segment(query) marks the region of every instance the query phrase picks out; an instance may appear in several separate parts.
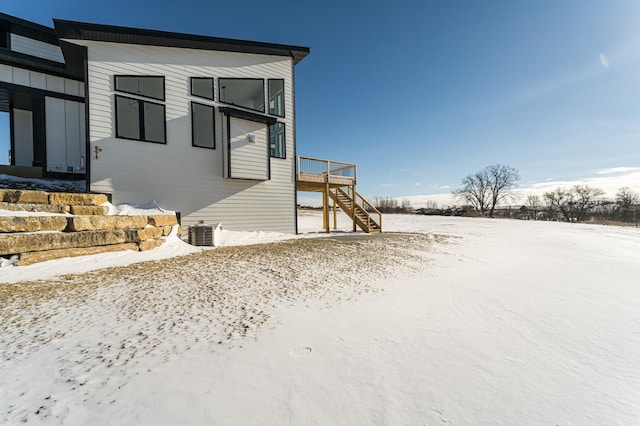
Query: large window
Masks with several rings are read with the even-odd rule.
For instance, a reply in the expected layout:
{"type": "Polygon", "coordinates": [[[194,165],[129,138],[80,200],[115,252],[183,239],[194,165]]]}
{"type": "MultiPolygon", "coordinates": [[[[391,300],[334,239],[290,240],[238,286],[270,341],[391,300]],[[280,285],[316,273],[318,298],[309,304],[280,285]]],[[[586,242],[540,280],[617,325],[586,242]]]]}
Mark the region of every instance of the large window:
{"type": "Polygon", "coordinates": [[[214,120],[214,107],[212,106],[191,102],[192,132],[192,145],[198,147],[215,149],[214,131],[215,127],[214,120]]]}
{"type": "Polygon", "coordinates": [[[268,79],[269,105],[269,114],[276,115],[281,117],[285,116],[284,88],[284,80],[280,79],[268,79]]]}
{"type": "Polygon", "coordinates": [[[270,156],[276,158],[286,158],[285,143],[285,124],[279,122],[270,126],[269,130],[270,146],[270,156]]]}
{"type": "Polygon", "coordinates": [[[165,100],[164,87],[164,77],[160,76],[129,76],[115,75],[115,90],[121,92],[132,94],[163,101],[165,100]]]}
{"type": "Polygon", "coordinates": [[[220,102],[242,107],[261,112],[265,112],[264,97],[264,79],[227,78],[219,78],[219,96],[220,102]]]}
{"type": "Polygon", "coordinates": [[[191,95],[211,100],[214,100],[213,81],[214,79],[209,77],[191,77],[191,95]]]}
{"type": "Polygon", "coordinates": [[[116,138],[129,139],[157,143],[166,143],[165,110],[165,104],[150,101],[144,98],[164,100],[164,77],[132,76],[115,76],[115,90],[121,92],[139,95],[142,99],[135,98],[119,95],[115,95],[116,125],[116,138]]]}

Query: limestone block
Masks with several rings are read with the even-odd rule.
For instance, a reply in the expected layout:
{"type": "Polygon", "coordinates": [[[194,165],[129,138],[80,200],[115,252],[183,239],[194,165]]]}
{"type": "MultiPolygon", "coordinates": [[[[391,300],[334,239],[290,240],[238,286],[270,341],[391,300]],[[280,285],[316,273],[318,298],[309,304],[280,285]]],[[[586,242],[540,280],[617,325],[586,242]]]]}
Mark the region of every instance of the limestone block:
{"type": "Polygon", "coordinates": [[[130,229],[135,228],[144,228],[147,223],[147,216],[111,216],[87,215],[85,216],[79,216],[69,217],[67,231],[99,230],[130,229]]]}
{"type": "Polygon", "coordinates": [[[138,246],[134,243],[130,243],[126,244],[116,244],[101,246],[54,250],[38,252],[24,253],[16,263],[17,266],[24,266],[39,262],[66,257],[72,257],[96,254],[109,252],[129,250],[138,251],[138,246]]]}
{"type": "Polygon", "coordinates": [[[164,226],[163,228],[162,226],[163,232],[163,236],[169,236],[173,228],[173,226],[164,226]]]}
{"type": "Polygon", "coordinates": [[[67,193],[50,193],[48,201],[51,204],[83,205],[90,205],[97,206],[102,204],[108,201],[107,196],[103,194],[67,193]]]}
{"type": "Polygon", "coordinates": [[[19,211],[39,212],[56,213],[69,213],[70,209],[71,208],[67,205],[35,204],[16,203],[0,202],[0,210],[19,211]]]}
{"type": "Polygon", "coordinates": [[[3,196],[3,200],[1,201],[12,203],[44,204],[48,204],[49,197],[47,193],[42,191],[28,190],[5,190],[3,196]]]}
{"type": "Polygon", "coordinates": [[[158,227],[163,226],[168,226],[177,224],[176,216],[174,214],[170,215],[164,215],[148,216],[148,222],[150,225],[158,227]]]}
{"type": "Polygon", "coordinates": [[[60,232],[24,233],[0,234],[0,255],[50,250],[86,247],[126,243],[126,235],[124,230],[105,230],[103,231],[87,231],[66,233],[60,232]]]}
{"type": "Polygon", "coordinates": [[[60,231],[65,229],[67,224],[67,218],[64,216],[0,216],[0,233],[19,232],[53,231],[60,231]]]}
{"type": "Polygon", "coordinates": [[[151,239],[149,240],[143,241],[139,243],[138,244],[139,250],[141,251],[145,251],[153,249],[163,244],[165,240],[163,239],[151,239]]]}
{"type": "Polygon", "coordinates": [[[125,231],[126,233],[127,242],[138,242],[145,241],[151,239],[156,239],[161,237],[163,232],[163,228],[150,227],[142,229],[130,229],[125,231]]]}
{"type": "Polygon", "coordinates": [[[71,214],[78,215],[107,215],[109,208],[106,206],[93,206],[75,205],[71,205],[70,210],[71,214]]]}

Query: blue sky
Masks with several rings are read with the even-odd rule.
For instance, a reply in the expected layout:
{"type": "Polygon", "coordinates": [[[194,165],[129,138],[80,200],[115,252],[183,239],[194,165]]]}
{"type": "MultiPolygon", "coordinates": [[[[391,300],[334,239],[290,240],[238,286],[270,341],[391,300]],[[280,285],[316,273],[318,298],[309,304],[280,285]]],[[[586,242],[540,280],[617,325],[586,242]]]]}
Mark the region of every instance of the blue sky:
{"type": "Polygon", "coordinates": [[[2,12],[50,26],[55,18],[308,46],[312,53],[296,67],[297,142],[298,154],[358,163],[360,192],[369,196],[410,196],[451,192],[464,176],[490,164],[503,163],[519,169],[524,188],[544,187],[545,182],[596,182],[613,175],[617,184],[629,184],[640,192],[640,2],[634,0],[591,0],[481,1],[463,0],[379,1],[273,1],[215,2],[184,0],[179,2],[113,0],[108,2],[4,0],[2,12]]]}

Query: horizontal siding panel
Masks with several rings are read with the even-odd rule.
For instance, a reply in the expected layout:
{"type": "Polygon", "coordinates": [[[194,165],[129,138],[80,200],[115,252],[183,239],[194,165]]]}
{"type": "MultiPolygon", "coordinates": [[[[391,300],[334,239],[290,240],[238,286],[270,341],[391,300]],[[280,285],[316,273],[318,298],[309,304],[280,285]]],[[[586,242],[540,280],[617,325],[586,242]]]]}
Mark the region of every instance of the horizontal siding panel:
{"type": "Polygon", "coordinates": [[[2,81],[12,83],[13,81],[13,67],[12,67],[8,65],[0,64],[0,81],[2,81]]]}
{"type": "Polygon", "coordinates": [[[133,203],[142,204],[155,200],[163,207],[181,212],[183,227],[203,220],[208,223],[222,222],[227,230],[264,230],[295,233],[295,190],[293,152],[293,100],[292,59],[263,55],[107,43],[92,41],[68,40],[88,46],[91,153],[96,145],[103,149],[97,161],[92,157],[91,190],[112,193],[114,203],[133,203]],[[190,101],[218,106],[222,104],[190,96],[190,77],[215,77],[214,91],[217,99],[217,79],[223,77],[263,78],[279,78],[285,80],[285,118],[278,120],[285,123],[287,159],[268,159],[267,134],[264,124],[261,135],[254,131],[262,148],[244,156],[244,162],[237,162],[232,169],[254,173],[260,164],[266,170],[270,160],[272,180],[225,179],[226,144],[221,114],[216,113],[215,132],[216,150],[191,147],[190,101]],[[144,75],[165,75],[165,104],[166,115],[167,145],[162,145],[115,138],[113,77],[117,74],[144,75]]]}

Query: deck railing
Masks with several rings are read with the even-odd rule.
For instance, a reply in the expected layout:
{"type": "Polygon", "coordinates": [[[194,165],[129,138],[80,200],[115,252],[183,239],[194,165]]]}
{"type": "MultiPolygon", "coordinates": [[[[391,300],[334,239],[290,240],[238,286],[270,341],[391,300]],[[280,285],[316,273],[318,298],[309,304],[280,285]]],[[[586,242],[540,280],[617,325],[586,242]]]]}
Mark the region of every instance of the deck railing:
{"type": "Polygon", "coordinates": [[[308,176],[327,176],[329,179],[333,177],[352,180],[354,185],[356,183],[357,173],[356,164],[320,159],[309,157],[297,156],[297,168],[298,178],[305,175],[308,176]]]}

